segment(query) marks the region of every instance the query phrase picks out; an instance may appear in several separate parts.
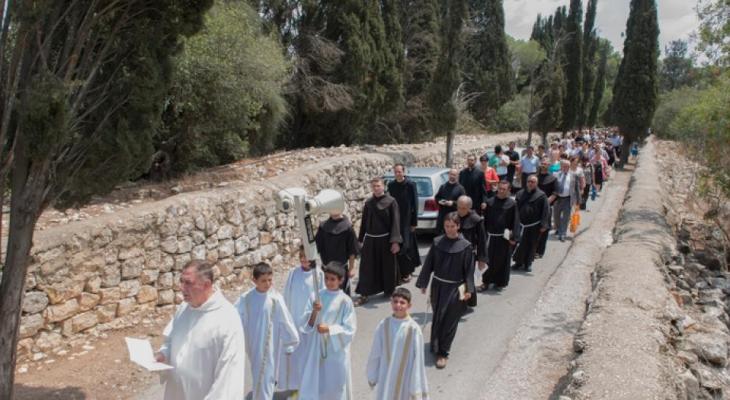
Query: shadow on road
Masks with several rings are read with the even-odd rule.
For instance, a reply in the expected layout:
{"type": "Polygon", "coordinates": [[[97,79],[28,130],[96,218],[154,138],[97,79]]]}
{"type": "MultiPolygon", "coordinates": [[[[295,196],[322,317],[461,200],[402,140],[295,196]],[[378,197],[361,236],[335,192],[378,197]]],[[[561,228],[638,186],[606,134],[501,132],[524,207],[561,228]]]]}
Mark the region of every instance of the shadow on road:
{"type": "Polygon", "coordinates": [[[20,400],[35,400],[37,399],[52,400],[56,399],[61,400],[83,400],[87,399],[86,394],[79,387],[53,388],[49,387],[37,386],[15,385],[15,399],[20,400]]]}

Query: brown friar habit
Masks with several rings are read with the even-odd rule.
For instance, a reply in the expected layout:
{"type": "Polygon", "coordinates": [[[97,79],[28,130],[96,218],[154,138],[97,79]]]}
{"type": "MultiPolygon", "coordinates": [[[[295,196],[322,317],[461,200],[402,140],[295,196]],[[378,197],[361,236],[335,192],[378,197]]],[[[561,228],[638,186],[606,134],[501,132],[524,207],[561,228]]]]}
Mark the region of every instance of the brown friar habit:
{"type": "Polygon", "coordinates": [[[397,256],[400,273],[403,278],[410,276],[421,263],[415,232],[410,231],[412,226],[417,226],[418,220],[418,198],[417,187],[415,183],[406,177],[402,183],[395,180],[388,183],[388,194],[395,199],[398,205],[400,218],[400,230],[402,241],[401,249],[397,256]]]}
{"type": "Polygon", "coordinates": [[[459,197],[466,194],[464,187],[457,183],[451,183],[447,181],[447,182],[441,185],[435,197],[435,200],[439,207],[436,229],[436,233],[439,234],[443,233],[443,222],[446,215],[451,212],[455,212],[457,209],[456,202],[459,197]],[[452,201],[455,203],[451,206],[445,206],[440,204],[441,200],[452,201]]]}
{"type": "Polygon", "coordinates": [[[400,228],[400,219],[398,207],[394,198],[386,194],[379,197],[373,196],[366,201],[363,210],[362,219],[358,239],[362,244],[358,286],[355,292],[363,296],[368,296],[383,292],[389,295],[393,291],[400,281],[400,277],[395,256],[391,252],[391,243],[401,243],[400,228]]]}
{"type": "MultiPolygon", "coordinates": [[[[343,216],[338,220],[331,218],[321,223],[315,237],[316,246],[323,264],[324,265],[332,261],[336,261],[342,263],[347,270],[350,256],[357,256],[358,252],[357,236],[350,221],[346,216],[343,216]]],[[[341,287],[345,293],[350,294],[349,279],[349,274],[346,273],[341,287]]]]}
{"type": "Polygon", "coordinates": [[[467,292],[474,292],[473,268],[474,264],[474,256],[471,243],[460,235],[455,239],[451,239],[443,235],[436,238],[429,251],[416,283],[416,288],[427,288],[432,275],[430,298],[433,310],[433,320],[431,330],[430,348],[432,352],[439,356],[447,357],[454,339],[459,321],[466,309],[466,303],[460,300],[458,288],[462,283],[466,284],[467,292]]]}
{"type": "MultiPolygon", "coordinates": [[[[545,193],[548,198],[554,193],[557,181],[555,175],[548,173],[542,174],[542,173],[538,175],[538,188],[545,193]]],[[[552,221],[552,204],[550,204],[549,211],[548,229],[540,235],[536,254],[541,257],[545,254],[550,225],[550,221],[552,221]]]]}
{"type": "MultiPolygon", "coordinates": [[[[469,214],[463,217],[460,216],[460,232],[466,240],[470,242],[475,256],[475,261],[487,262],[486,245],[486,238],[487,238],[482,217],[477,214],[474,210],[469,210],[469,214]]],[[[475,291],[468,303],[469,306],[473,307],[477,305],[477,297],[475,291]]],[[[474,269],[472,269],[471,274],[474,275],[474,269]]]]}
{"type": "Polygon", "coordinates": [[[518,192],[515,199],[517,204],[521,227],[520,243],[515,252],[514,256],[514,260],[517,266],[521,266],[529,269],[534,261],[542,228],[546,231],[549,227],[550,214],[548,200],[544,192],[537,188],[530,193],[527,189],[523,189],[518,192]]]}
{"type": "Polygon", "coordinates": [[[459,183],[464,187],[467,196],[469,196],[472,200],[472,208],[476,210],[481,210],[481,205],[487,197],[485,176],[484,171],[477,167],[470,169],[468,167],[461,170],[459,174],[459,183]]]}
{"type": "Polygon", "coordinates": [[[482,281],[485,286],[494,283],[498,288],[506,287],[509,282],[510,274],[511,252],[512,247],[507,239],[503,237],[505,229],[510,229],[510,240],[516,241],[519,240],[519,218],[515,200],[509,197],[502,199],[498,197],[493,197],[487,200],[487,207],[485,211],[485,224],[487,235],[487,259],[488,269],[482,276],[482,281]]]}

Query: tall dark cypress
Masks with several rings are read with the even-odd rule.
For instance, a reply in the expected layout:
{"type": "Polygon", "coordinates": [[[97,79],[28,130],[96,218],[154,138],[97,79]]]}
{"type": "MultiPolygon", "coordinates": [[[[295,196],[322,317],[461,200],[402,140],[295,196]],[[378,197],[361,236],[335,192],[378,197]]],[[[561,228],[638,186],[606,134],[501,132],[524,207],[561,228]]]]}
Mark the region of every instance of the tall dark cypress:
{"type": "Polygon", "coordinates": [[[616,124],[625,137],[622,155],[622,161],[626,161],[629,152],[627,151],[632,141],[639,140],[645,136],[653,118],[658,102],[658,79],[657,68],[659,52],[658,40],[659,30],[657,16],[657,8],[655,0],[632,0],[631,3],[624,44],[623,57],[614,86],[614,95],[611,108],[612,121],[616,124]]]}
{"type": "Polygon", "coordinates": [[[592,103],[591,99],[594,88],[594,83],[596,71],[595,59],[598,43],[598,39],[595,30],[595,23],[597,4],[597,0],[588,0],[586,11],[585,21],[583,29],[583,82],[582,87],[583,91],[576,123],[577,126],[581,129],[586,126],[592,103]]]}
{"type": "Polygon", "coordinates": [[[466,44],[466,50],[464,64],[464,72],[467,92],[475,94],[475,98],[469,103],[469,108],[473,116],[482,123],[488,123],[491,117],[501,106],[512,98],[514,90],[513,85],[511,62],[504,29],[504,13],[502,0],[469,0],[471,28],[477,31],[470,36],[466,44]]]}
{"type": "Polygon", "coordinates": [[[402,26],[405,58],[404,73],[405,107],[400,119],[401,128],[407,141],[411,142],[427,138],[432,130],[431,125],[432,119],[431,110],[428,106],[428,93],[432,83],[440,52],[441,35],[440,24],[440,9],[439,0],[404,0],[402,11],[402,26]]]}
{"type": "Polygon", "coordinates": [[[563,118],[561,126],[563,134],[575,126],[580,108],[582,93],[583,76],[582,59],[583,48],[582,43],[582,5],[581,0],[571,0],[568,17],[565,23],[565,35],[564,46],[566,58],[565,59],[565,67],[566,91],[563,106],[563,118]]]}
{"type": "Polygon", "coordinates": [[[597,71],[593,92],[591,100],[592,101],[587,120],[587,126],[591,127],[596,125],[598,118],[598,114],[600,110],[600,106],[603,99],[606,83],[606,72],[610,47],[607,43],[599,41],[598,47],[600,47],[600,54],[597,71]]]}
{"type": "Polygon", "coordinates": [[[384,60],[384,84],[387,90],[387,95],[385,100],[386,106],[390,113],[400,113],[403,102],[403,96],[404,44],[403,32],[401,24],[401,0],[381,0],[381,11],[385,35],[384,36],[385,41],[379,49],[383,54],[384,60]]]}
{"type": "Polygon", "coordinates": [[[436,133],[447,133],[447,167],[453,162],[453,142],[458,115],[454,98],[461,81],[461,70],[460,65],[462,60],[464,44],[462,31],[467,12],[467,0],[447,0],[441,5],[444,12],[442,27],[443,36],[440,56],[429,94],[429,106],[432,111],[432,127],[436,133]]]}
{"type": "Polygon", "coordinates": [[[558,46],[554,46],[548,57],[539,68],[536,79],[535,86],[535,94],[533,98],[531,107],[536,113],[534,118],[533,127],[541,134],[543,145],[547,145],[547,136],[548,132],[558,128],[562,120],[562,100],[564,96],[564,90],[565,86],[560,53],[562,49],[558,46]]]}

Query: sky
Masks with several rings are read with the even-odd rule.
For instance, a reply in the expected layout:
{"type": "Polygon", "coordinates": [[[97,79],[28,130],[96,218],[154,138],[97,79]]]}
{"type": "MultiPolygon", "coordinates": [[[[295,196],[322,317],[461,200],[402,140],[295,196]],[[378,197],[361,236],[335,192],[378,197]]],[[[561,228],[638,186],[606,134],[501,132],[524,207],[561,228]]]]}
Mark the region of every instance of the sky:
{"type": "MultiPolygon", "coordinates": [[[[698,26],[698,22],[695,10],[696,0],[657,0],[660,32],[660,49],[664,52],[665,45],[674,40],[681,39],[688,39],[690,35],[698,26]]],[[[544,16],[554,13],[556,8],[563,5],[568,6],[570,0],[503,0],[506,24],[506,32],[513,37],[520,39],[529,39],[532,27],[539,12],[544,16]]],[[[597,20],[596,24],[600,36],[607,38],[613,43],[614,49],[620,52],[623,50],[623,39],[621,35],[625,30],[626,22],[628,18],[630,0],[598,0],[597,20]]],[[[587,0],[583,0],[584,14],[587,0]]]]}

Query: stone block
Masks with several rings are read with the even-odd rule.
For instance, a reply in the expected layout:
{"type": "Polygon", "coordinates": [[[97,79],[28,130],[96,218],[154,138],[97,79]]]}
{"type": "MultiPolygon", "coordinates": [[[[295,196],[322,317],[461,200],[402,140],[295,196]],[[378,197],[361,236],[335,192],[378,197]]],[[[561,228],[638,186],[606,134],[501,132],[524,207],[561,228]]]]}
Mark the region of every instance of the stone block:
{"type": "Polygon", "coordinates": [[[38,348],[40,350],[45,352],[61,346],[63,343],[63,339],[61,335],[55,332],[42,332],[36,340],[35,344],[38,348]]]}
{"type": "Polygon", "coordinates": [[[219,260],[217,266],[219,270],[221,276],[226,277],[230,275],[233,271],[234,267],[234,260],[230,258],[228,258],[223,260],[219,260]]]}
{"type": "Polygon", "coordinates": [[[157,283],[158,288],[164,289],[168,289],[173,287],[173,273],[169,272],[165,272],[167,273],[161,273],[159,277],[157,283]]]}
{"type": "Polygon", "coordinates": [[[33,314],[38,313],[44,310],[49,303],[49,299],[45,292],[34,291],[32,292],[26,292],[23,299],[22,306],[22,311],[28,314],[33,314]]]}
{"type": "Polygon", "coordinates": [[[270,244],[273,240],[273,236],[270,232],[264,231],[263,230],[260,234],[259,241],[262,245],[270,244]]]}
{"type": "Polygon", "coordinates": [[[233,235],[233,228],[231,225],[225,224],[221,226],[220,226],[216,233],[216,236],[218,240],[232,239],[233,235]]]}
{"type": "Polygon", "coordinates": [[[145,254],[144,253],[142,249],[138,247],[131,247],[133,248],[121,249],[120,250],[118,255],[118,259],[121,261],[128,260],[134,258],[141,257],[145,254]]]}
{"type": "Polygon", "coordinates": [[[194,224],[197,229],[202,231],[206,229],[206,218],[202,215],[197,215],[194,219],[194,224]]]}
{"type": "Polygon", "coordinates": [[[121,275],[122,279],[128,279],[135,278],[139,277],[142,271],[145,264],[145,261],[143,257],[137,257],[139,258],[129,259],[123,262],[121,269],[121,275]]]}
{"type": "Polygon", "coordinates": [[[219,259],[223,258],[230,257],[235,254],[235,245],[232,239],[225,239],[220,242],[218,249],[218,257],[219,259]]]}
{"type": "Polygon", "coordinates": [[[726,366],[728,362],[728,335],[721,332],[716,332],[712,333],[693,333],[688,335],[683,346],[685,350],[693,352],[701,359],[706,360],[710,363],[720,366],[726,366]]]}
{"type": "Polygon", "coordinates": [[[184,254],[175,255],[174,270],[179,271],[190,261],[191,261],[191,255],[188,253],[184,254]]]}
{"type": "Polygon", "coordinates": [[[176,254],[178,250],[178,241],[176,236],[169,236],[162,240],[160,244],[161,249],[166,253],[171,254],[176,254]]]}
{"type": "Polygon", "coordinates": [[[211,217],[206,220],[206,224],[205,229],[206,234],[210,236],[216,234],[220,226],[218,222],[215,218],[211,217]]]}
{"type": "Polygon", "coordinates": [[[89,311],[75,316],[71,319],[72,327],[72,332],[76,333],[80,332],[95,326],[98,324],[98,317],[96,312],[92,311],[89,311]]]}
{"type": "Polygon", "coordinates": [[[111,321],[115,318],[118,306],[115,302],[114,304],[109,304],[98,306],[95,310],[97,315],[97,319],[99,323],[106,323],[111,321]]]}
{"type": "Polygon", "coordinates": [[[180,223],[177,233],[178,235],[185,236],[190,235],[190,234],[195,228],[195,226],[192,220],[188,219],[186,219],[180,223]]]}
{"type": "Polygon", "coordinates": [[[21,317],[19,333],[19,338],[21,339],[30,337],[34,336],[37,332],[45,326],[45,320],[41,314],[32,314],[25,316],[21,317]]]}
{"type": "Polygon", "coordinates": [[[88,293],[85,292],[80,295],[79,300],[80,311],[87,311],[93,309],[100,301],[101,297],[100,295],[88,293]]]}
{"type": "Polygon", "coordinates": [[[152,250],[156,249],[161,246],[160,245],[160,241],[159,237],[155,234],[149,234],[143,241],[143,248],[146,250],[152,250]]]}
{"type": "Polygon", "coordinates": [[[201,231],[196,230],[191,233],[191,237],[193,241],[196,245],[199,245],[204,243],[206,239],[206,235],[201,231]]]}
{"type": "Polygon", "coordinates": [[[121,269],[120,265],[116,264],[111,264],[104,267],[102,271],[101,280],[101,287],[104,288],[114,287],[118,285],[121,281],[121,269]]]}
{"type": "Polygon", "coordinates": [[[160,272],[167,272],[172,271],[175,266],[175,258],[169,255],[164,255],[162,258],[162,263],[159,269],[160,272]]]}
{"type": "Polygon", "coordinates": [[[85,292],[94,293],[98,293],[101,287],[102,281],[100,277],[95,275],[87,280],[84,289],[85,292]]]}
{"type": "Polygon", "coordinates": [[[158,297],[158,293],[156,289],[152,286],[147,285],[143,285],[139,290],[137,297],[137,303],[146,303],[156,301],[158,297]]]}
{"type": "Polygon", "coordinates": [[[178,240],[178,246],[177,253],[179,254],[190,253],[193,247],[193,242],[191,237],[187,236],[183,237],[178,240]]]}
{"type": "Polygon", "coordinates": [[[162,305],[173,304],[175,300],[175,293],[173,290],[169,289],[165,289],[158,292],[157,304],[162,305]]]}
{"type": "Polygon", "coordinates": [[[192,259],[199,259],[197,260],[205,259],[207,255],[207,250],[205,245],[196,245],[192,250],[191,255],[192,259]]]}
{"type": "Polygon", "coordinates": [[[121,298],[121,291],[119,287],[109,288],[101,289],[99,293],[100,295],[100,304],[104,305],[118,302],[121,298]]]}
{"type": "Polygon", "coordinates": [[[143,270],[140,276],[140,282],[144,285],[154,284],[157,280],[160,274],[159,270],[150,269],[147,269],[143,270]]]}
{"type": "Polygon", "coordinates": [[[83,290],[85,283],[84,281],[78,280],[64,279],[63,281],[49,285],[42,285],[41,287],[46,293],[51,304],[59,304],[71,299],[79,296],[83,290]]]}
{"type": "Polygon", "coordinates": [[[116,311],[117,317],[121,317],[127,315],[133,311],[136,306],[136,302],[134,298],[126,298],[119,301],[118,306],[116,311]]]}
{"type": "Polygon", "coordinates": [[[217,248],[219,243],[218,238],[215,235],[208,237],[205,242],[205,245],[208,250],[211,250],[217,248]]]}
{"type": "Polygon", "coordinates": [[[72,299],[62,304],[49,306],[44,312],[44,316],[48,322],[55,322],[62,321],[76,314],[79,310],[79,305],[77,299],[72,299]]]}
{"type": "Polygon", "coordinates": [[[139,292],[141,285],[139,280],[129,280],[127,281],[122,281],[119,286],[121,297],[124,298],[136,296],[139,292]]]}
{"type": "Polygon", "coordinates": [[[26,276],[25,285],[25,290],[31,290],[36,288],[37,284],[37,279],[34,273],[30,271],[29,267],[29,271],[26,276]]]}

